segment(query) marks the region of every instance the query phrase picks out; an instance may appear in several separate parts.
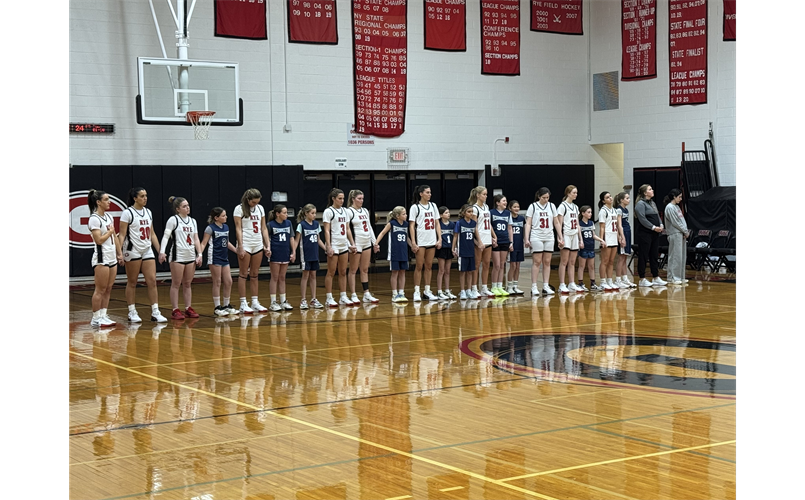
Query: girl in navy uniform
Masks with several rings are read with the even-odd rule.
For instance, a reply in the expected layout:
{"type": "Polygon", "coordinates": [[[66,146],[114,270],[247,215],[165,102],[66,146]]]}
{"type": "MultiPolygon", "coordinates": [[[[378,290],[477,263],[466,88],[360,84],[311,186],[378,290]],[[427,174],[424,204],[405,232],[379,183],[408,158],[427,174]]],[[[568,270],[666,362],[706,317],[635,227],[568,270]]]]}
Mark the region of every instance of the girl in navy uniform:
{"type": "Polygon", "coordinates": [[[313,204],[306,204],[300,211],[298,218],[298,223],[296,231],[296,245],[300,250],[300,254],[303,271],[301,281],[301,298],[300,309],[305,310],[310,308],[321,309],[325,306],[316,299],[316,273],[319,269],[319,248],[326,250],[325,244],[319,236],[322,228],[316,219],[317,209],[313,204]],[[306,289],[309,282],[312,298],[309,304],[306,299],[306,289]]]}
{"type": "Polygon", "coordinates": [[[450,272],[453,256],[453,252],[454,224],[450,222],[450,211],[445,205],[439,208],[440,215],[439,224],[441,236],[441,248],[436,251],[436,255],[438,263],[437,286],[437,297],[441,300],[456,299],[457,297],[450,290],[450,272]],[[441,286],[444,282],[444,287],[441,286]]]}
{"type": "Polygon", "coordinates": [[[267,225],[270,240],[268,251],[270,263],[271,279],[269,284],[271,304],[268,308],[272,311],[290,310],[294,308],[286,301],[286,275],[288,264],[295,261],[296,242],[291,221],[288,219],[287,208],[283,205],[277,203],[267,217],[269,221],[267,225]],[[277,293],[279,293],[279,302],[277,302],[277,293]]]}
{"type": "Polygon", "coordinates": [[[585,292],[588,291],[598,291],[603,290],[595,282],[595,269],[594,265],[595,255],[595,240],[602,241],[596,234],[595,229],[595,224],[592,218],[592,207],[585,205],[580,208],[580,214],[579,227],[581,238],[579,239],[578,270],[578,288],[585,292]],[[588,289],[583,282],[583,274],[586,267],[590,276],[591,287],[588,289]]]}
{"type": "Polygon", "coordinates": [[[118,263],[123,263],[123,256],[117,242],[113,218],[105,213],[110,208],[111,202],[108,193],[92,189],[88,193],[88,204],[91,215],[87,224],[93,239],[95,247],[91,261],[94,273],[95,289],[92,296],[92,302],[93,316],[90,324],[94,327],[104,327],[116,325],[107,315],[107,310],[112,288],[116,277],[118,263]]]}
{"type": "Polygon", "coordinates": [[[460,208],[459,219],[455,225],[454,232],[453,253],[458,259],[458,266],[460,279],[461,291],[459,296],[460,300],[478,299],[482,296],[473,288],[477,282],[476,249],[484,247],[478,231],[478,223],[473,217],[473,208],[470,204],[466,204],[460,208]]]}
{"type": "Polygon", "coordinates": [[[160,313],[158,305],[158,294],[156,280],[156,259],[152,246],[156,248],[159,254],[160,243],[156,234],[153,230],[153,217],[151,211],[145,207],[147,203],[147,191],[139,186],[129,190],[128,207],[120,217],[120,227],[119,242],[123,252],[127,282],[125,295],[129,310],[128,317],[130,322],[142,322],[135,308],[137,280],[141,271],[146,283],[149,301],[151,305],[151,320],[160,323],[164,323],[168,320],[160,313]]]}
{"type": "Polygon", "coordinates": [[[207,220],[208,225],[205,229],[201,245],[202,251],[211,240],[207,255],[207,261],[212,279],[212,295],[215,308],[214,312],[216,316],[226,316],[240,312],[231,306],[230,301],[232,279],[228,251],[237,253],[237,249],[229,240],[229,228],[227,224],[227,212],[221,207],[214,207],[207,220]],[[223,303],[221,299],[221,285],[223,285],[223,303]]]}
{"type": "Polygon", "coordinates": [[[495,208],[491,210],[491,219],[492,227],[495,233],[496,239],[492,249],[492,287],[490,291],[496,296],[507,296],[511,294],[503,288],[503,280],[505,273],[505,264],[507,259],[508,253],[513,250],[513,241],[511,212],[507,208],[507,200],[504,195],[498,194],[493,197],[495,208]]]}
{"type": "Polygon", "coordinates": [[[158,260],[162,264],[168,259],[171,273],[171,286],[169,294],[173,309],[172,314],[172,319],[181,320],[186,317],[193,318],[199,317],[192,307],[192,293],[191,286],[196,267],[202,264],[202,256],[196,221],[190,215],[190,207],[186,198],[170,196],[169,201],[175,214],[166,223],[158,260]],[[178,307],[179,287],[182,288],[185,307],[184,314],[178,307]]]}
{"type": "Polygon", "coordinates": [[[509,254],[509,260],[510,264],[509,269],[507,291],[511,294],[524,294],[524,292],[518,288],[518,283],[520,271],[520,265],[524,260],[524,232],[525,216],[520,215],[520,205],[518,201],[513,200],[510,205],[512,224],[511,222],[512,236],[512,250],[509,254]]]}
{"type": "Polygon", "coordinates": [[[619,238],[619,247],[616,265],[616,280],[620,281],[621,285],[625,285],[630,288],[634,288],[638,286],[629,280],[627,272],[628,271],[627,258],[632,254],[631,245],[631,229],[629,219],[629,212],[628,207],[630,203],[630,195],[626,192],[622,192],[617,195],[615,201],[616,211],[618,218],[619,238]]]}
{"type": "Polygon", "coordinates": [[[376,239],[378,244],[388,232],[390,235],[390,239],[388,247],[388,259],[390,263],[391,275],[392,302],[405,302],[408,300],[405,296],[404,292],[405,280],[405,271],[409,268],[408,252],[408,248],[411,247],[411,242],[408,237],[409,226],[406,222],[407,218],[406,208],[397,205],[388,215],[388,222],[376,239]]]}

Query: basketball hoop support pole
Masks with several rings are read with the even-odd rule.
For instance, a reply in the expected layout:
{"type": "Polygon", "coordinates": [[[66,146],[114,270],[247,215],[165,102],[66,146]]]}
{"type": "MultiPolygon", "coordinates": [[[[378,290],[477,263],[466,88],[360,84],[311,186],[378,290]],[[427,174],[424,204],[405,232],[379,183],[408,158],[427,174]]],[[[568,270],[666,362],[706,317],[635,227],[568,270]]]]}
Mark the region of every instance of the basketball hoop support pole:
{"type": "MultiPolygon", "coordinates": [[[[177,0],[176,14],[177,28],[176,32],[177,44],[177,59],[184,60],[188,60],[188,49],[186,13],[186,0],[177,0]]],[[[189,72],[187,66],[179,66],[178,89],[189,89],[189,72]]],[[[184,115],[190,109],[189,93],[183,92],[180,95],[180,110],[184,115]]]]}

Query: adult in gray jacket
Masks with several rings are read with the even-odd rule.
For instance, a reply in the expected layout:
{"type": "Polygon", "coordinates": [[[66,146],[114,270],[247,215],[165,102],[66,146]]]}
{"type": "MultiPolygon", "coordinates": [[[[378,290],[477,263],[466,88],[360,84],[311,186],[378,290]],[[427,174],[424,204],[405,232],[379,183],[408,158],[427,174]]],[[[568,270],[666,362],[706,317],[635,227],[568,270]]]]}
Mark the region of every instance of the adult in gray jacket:
{"type": "Polygon", "coordinates": [[[681,190],[674,188],[669,193],[664,200],[666,204],[665,211],[666,233],[668,237],[669,244],[668,255],[668,282],[675,285],[681,285],[689,281],[685,277],[686,247],[685,241],[688,236],[688,228],[679,204],[682,199],[682,194],[681,190]]]}
{"type": "Polygon", "coordinates": [[[659,235],[663,229],[663,225],[660,219],[657,207],[653,200],[654,194],[653,188],[647,184],[640,186],[636,199],[635,212],[637,220],[635,237],[638,244],[638,272],[640,279],[638,286],[645,287],[666,285],[667,283],[659,277],[658,261],[659,253],[659,235]],[[647,261],[650,267],[653,281],[649,281],[645,278],[647,261]]]}

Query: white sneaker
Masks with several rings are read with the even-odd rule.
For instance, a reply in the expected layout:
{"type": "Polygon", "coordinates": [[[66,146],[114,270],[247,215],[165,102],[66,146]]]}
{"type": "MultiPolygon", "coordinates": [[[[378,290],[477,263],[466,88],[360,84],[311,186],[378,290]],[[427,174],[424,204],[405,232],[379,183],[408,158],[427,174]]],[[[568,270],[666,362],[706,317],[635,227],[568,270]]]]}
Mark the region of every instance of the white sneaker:
{"type": "Polygon", "coordinates": [[[681,285],[684,283],[680,280],[676,280],[672,282],[670,282],[670,284],[675,285],[681,285]]]}
{"type": "Polygon", "coordinates": [[[589,292],[590,290],[583,283],[581,284],[576,285],[578,293],[579,292],[589,292]]]}
{"type": "Polygon", "coordinates": [[[234,307],[230,304],[226,304],[228,305],[222,306],[229,314],[231,316],[239,314],[240,311],[234,307]]]}
{"type": "Polygon", "coordinates": [[[454,300],[458,298],[456,295],[452,294],[452,292],[448,289],[445,293],[445,294],[450,300],[454,300]]]}
{"type": "Polygon", "coordinates": [[[449,298],[449,297],[444,291],[440,290],[437,292],[437,296],[439,300],[448,300],[449,298]]]}
{"type": "Polygon", "coordinates": [[[251,309],[255,312],[264,312],[268,311],[268,309],[260,304],[259,301],[252,301],[251,305],[251,309]]]}
{"type": "Polygon", "coordinates": [[[559,287],[559,292],[562,294],[569,294],[570,292],[569,288],[568,287],[565,283],[561,283],[559,287]]]}
{"type": "Polygon", "coordinates": [[[519,295],[523,295],[525,292],[523,290],[519,289],[517,285],[514,285],[513,288],[513,293],[519,295]]]}
{"type": "Polygon", "coordinates": [[[310,301],[310,305],[313,309],[317,309],[319,310],[324,309],[325,306],[319,301],[315,298],[314,298],[310,301]]]}
{"type": "Polygon", "coordinates": [[[606,279],[602,281],[601,289],[604,291],[611,291],[613,288],[606,279]]]}
{"type": "Polygon", "coordinates": [[[543,289],[543,294],[546,295],[553,295],[556,293],[547,285],[549,284],[544,284],[543,289]]]}
{"type": "Polygon", "coordinates": [[[578,292],[578,288],[577,288],[575,283],[572,282],[568,284],[567,287],[569,293],[576,293],[578,292]]]}
{"type": "Polygon", "coordinates": [[[363,300],[364,303],[371,303],[375,304],[379,303],[379,299],[371,295],[372,294],[368,291],[364,293],[363,300]]]}
{"type": "Polygon", "coordinates": [[[413,295],[413,301],[417,302],[422,300],[419,292],[415,291],[413,295]]]}
{"type": "Polygon", "coordinates": [[[282,307],[276,301],[272,301],[270,305],[269,309],[274,312],[278,312],[282,310],[282,307]]]}
{"type": "Polygon", "coordinates": [[[99,318],[100,325],[101,327],[108,326],[113,326],[117,323],[107,316],[102,316],[104,317],[99,318]]]}
{"type": "Polygon", "coordinates": [[[93,327],[101,327],[101,325],[100,318],[92,318],[90,325],[93,327]]]}
{"type": "Polygon", "coordinates": [[[399,303],[403,302],[402,298],[400,293],[398,293],[392,297],[392,302],[395,303],[399,303]]]}
{"type": "Polygon", "coordinates": [[[228,310],[223,306],[218,305],[220,306],[215,307],[214,312],[215,315],[219,317],[226,316],[230,315],[229,314],[228,310]]]}
{"type": "Polygon", "coordinates": [[[465,300],[469,299],[469,298],[466,291],[464,290],[462,290],[460,291],[459,300],[465,300]]]}
{"type": "Polygon", "coordinates": [[[128,312],[128,321],[134,323],[141,323],[142,321],[136,310],[134,310],[128,312]]]}
{"type": "Polygon", "coordinates": [[[155,311],[157,312],[152,311],[151,317],[151,321],[159,323],[167,323],[167,318],[163,316],[159,310],[155,311]]]}
{"type": "Polygon", "coordinates": [[[309,309],[309,306],[306,300],[304,299],[300,302],[300,307],[299,305],[300,310],[305,310],[309,309]]]}
{"type": "Polygon", "coordinates": [[[536,297],[540,295],[536,284],[533,284],[531,288],[531,293],[532,297],[536,297]]]}
{"type": "Polygon", "coordinates": [[[622,286],[621,277],[620,279],[619,277],[615,279],[614,283],[612,283],[611,288],[615,289],[619,289],[622,288],[621,284],[622,286]]]}
{"type": "Polygon", "coordinates": [[[439,300],[439,297],[431,291],[430,290],[426,290],[423,292],[423,296],[427,298],[429,300],[439,300]]]}
{"type": "Polygon", "coordinates": [[[480,292],[480,295],[488,298],[492,298],[496,297],[496,294],[494,293],[486,287],[483,287],[480,292]]]}
{"type": "Polygon", "coordinates": [[[346,295],[342,295],[338,303],[339,304],[343,305],[350,306],[353,304],[352,300],[346,295]]]}
{"type": "Polygon", "coordinates": [[[239,312],[243,314],[251,314],[255,311],[251,308],[250,308],[246,302],[241,302],[239,312]]]}
{"type": "Polygon", "coordinates": [[[663,280],[659,277],[655,277],[653,281],[653,282],[655,285],[662,286],[667,285],[667,282],[663,280]]]}
{"type": "Polygon", "coordinates": [[[325,304],[327,307],[332,308],[338,307],[338,303],[331,297],[329,298],[327,298],[325,304]]]}
{"type": "Polygon", "coordinates": [[[652,282],[651,282],[644,278],[642,278],[641,280],[640,278],[639,285],[641,287],[651,287],[655,284],[652,282]]]}
{"type": "Polygon", "coordinates": [[[361,303],[361,300],[358,298],[357,293],[353,293],[350,299],[351,299],[351,302],[356,305],[361,303]]]}
{"type": "Polygon", "coordinates": [[[283,301],[280,305],[283,310],[292,310],[293,308],[293,306],[286,300],[287,301],[283,301]]]}

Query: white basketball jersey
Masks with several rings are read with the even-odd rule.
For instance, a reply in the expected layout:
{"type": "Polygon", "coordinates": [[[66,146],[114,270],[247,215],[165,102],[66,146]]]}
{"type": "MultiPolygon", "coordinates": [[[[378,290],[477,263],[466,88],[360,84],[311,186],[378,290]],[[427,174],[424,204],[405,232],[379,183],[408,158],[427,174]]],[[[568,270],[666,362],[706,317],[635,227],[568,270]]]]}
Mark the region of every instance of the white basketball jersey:
{"type": "Polygon", "coordinates": [[[196,256],[196,249],[194,243],[194,236],[198,233],[196,221],[191,216],[184,220],[178,214],[170,218],[166,224],[166,233],[163,239],[161,249],[167,248],[169,238],[173,238],[175,249],[170,250],[171,261],[180,262],[185,262],[195,260],[196,256]],[[175,251],[175,260],[173,257],[175,251]]]}
{"type": "Polygon", "coordinates": [[[618,231],[617,226],[617,213],[615,209],[602,206],[599,212],[598,217],[598,223],[605,223],[605,234],[617,234],[618,231]]]}
{"type": "Polygon", "coordinates": [[[123,251],[134,250],[141,255],[151,248],[151,233],[153,226],[153,220],[151,211],[144,207],[140,213],[133,207],[128,207],[121,216],[121,222],[128,223],[127,233],[124,242],[123,251]]]}
{"type": "Polygon", "coordinates": [[[265,216],[264,208],[259,204],[251,208],[248,216],[244,217],[242,205],[238,204],[233,211],[233,217],[241,218],[241,226],[243,242],[244,247],[250,247],[256,245],[262,247],[263,243],[263,239],[261,231],[261,221],[265,216]]]}
{"type": "Polygon", "coordinates": [[[419,203],[412,205],[409,210],[409,222],[413,220],[416,224],[416,242],[418,246],[431,246],[437,244],[436,224],[438,208],[433,202],[428,202],[427,206],[419,203]]]}
{"type": "Polygon", "coordinates": [[[362,249],[375,243],[375,237],[370,218],[369,211],[361,207],[361,209],[356,209],[350,206],[347,210],[351,221],[354,240],[357,248],[362,249]]]}
{"type": "Polygon", "coordinates": [[[481,242],[484,246],[491,245],[492,241],[491,232],[492,234],[491,214],[488,206],[484,204],[480,206],[476,204],[472,206],[473,213],[477,216],[477,229],[481,242]]]}
{"type": "MultiPolygon", "coordinates": [[[[92,233],[92,230],[99,229],[101,233],[101,236],[110,231],[114,231],[114,220],[110,215],[106,214],[102,216],[92,212],[87,224],[88,228],[92,233]]],[[[95,252],[97,253],[99,249],[103,252],[105,257],[110,251],[114,256],[115,250],[115,244],[112,236],[99,245],[95,245],[95,252]]]]}
{"type": "Polygon", "coordinates": [[[579,209],[576,204],[563,201],[560,205],[557,211],[558,214],[563,216],[563,234],[565,235],[572,236],[578,233],[578,225],[579,209]]]}
{"type": "Polygon", "coordinates": [[[555,205],[549,202],[545,206],[541,205],[537,202],[533,202],[529,207],[527,213],[527,217],[531,217],[531,226],[530,240],[550,240],[554,238],[554,233],[553,220],[557,213],[555,205]]]}
{"type": "Polygon", "coordinates": [[[330,232],[331,246],[348,245],[348,239],[346,235],[348,220],[348,216],[347,209],[343,207],[339,209],[332,206],[326,208],[323,215],[322,222],[330,224],[330,232]]]}

